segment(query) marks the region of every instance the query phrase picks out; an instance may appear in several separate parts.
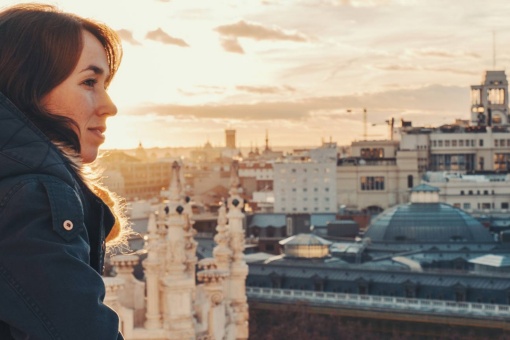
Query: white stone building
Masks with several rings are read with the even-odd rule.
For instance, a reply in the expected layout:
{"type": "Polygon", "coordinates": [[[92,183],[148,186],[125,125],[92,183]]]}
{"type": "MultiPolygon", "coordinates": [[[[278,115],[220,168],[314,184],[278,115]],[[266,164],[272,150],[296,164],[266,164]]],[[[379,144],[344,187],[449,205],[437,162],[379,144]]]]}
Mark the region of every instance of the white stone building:
{"type": "Polygon", "coordinates": [[[296,159],[278,162],[274,163],[274,213],[303,213],[326,212],[336,212],[338,208],[337,206],[336,149],[336,143],[333,149],[329,144],[310,152],[311,157],[307,158],[303,157],[298,160],[296,159]]]}
{"type": "Polygon", "coordinates": [[[510,207],[510,175],[506,174],[466,175],[466,174],[450,172],[427,172],[424,177],[424,182],[439,189],[439,198],[441,202],[445,202],[475,215],[488,213],[495,214],[508,214],[510,207]]]}
{"type": "Polygon", "coordinates": [[[243,259],[245,235],[243,228],[244,215],[241,211],[243,201],[239,194],[240,188],[237,172],[232,171],[230,195],[228,202],[228,211],[224,205],[220,210],[215,240],[217,244],[213,251],[213,258],[205,258],[197,262],[196,249],[198,244],[194,239],[193,218],[190,203],[184,201],[181,189],[179,165],[175,162],[173,166],[171,186],[165,201],[161,205],[157,214],[152,214],[149,220],[146,247],[147,256],[143,263],[145,281],[139,281],[133,275],[133,268],[140,259],[135,255],[124,255],[114,256],[111,261],[117,272],[117,276],[104,278],[107,291],[105,302],[117,312],[121,320],[120,329],[126,340],[150,340],[193,339],[212,340],[248,339],[248,309],[245,282],[249,270],[243,259]]]}

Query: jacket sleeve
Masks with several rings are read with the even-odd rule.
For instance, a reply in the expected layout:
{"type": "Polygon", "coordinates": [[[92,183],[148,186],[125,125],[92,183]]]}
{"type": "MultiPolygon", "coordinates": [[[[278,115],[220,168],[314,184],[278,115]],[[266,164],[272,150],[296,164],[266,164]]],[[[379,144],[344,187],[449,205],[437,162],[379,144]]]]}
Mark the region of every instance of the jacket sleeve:
{"type": "Polygon", "coordinates": [[[4,197],[0,197],[0,319],[10,325],[12,336],[16,339],[105,339],[123,339],[118,330],[119,320],[115,312],[103,304],[105,288],[102,278],[89,264],[89,245],[82,204],[76,192],[68,185],[58,180],[52,181],[43,181],[32,179],[17,183],[11,188],[4,197]]]}

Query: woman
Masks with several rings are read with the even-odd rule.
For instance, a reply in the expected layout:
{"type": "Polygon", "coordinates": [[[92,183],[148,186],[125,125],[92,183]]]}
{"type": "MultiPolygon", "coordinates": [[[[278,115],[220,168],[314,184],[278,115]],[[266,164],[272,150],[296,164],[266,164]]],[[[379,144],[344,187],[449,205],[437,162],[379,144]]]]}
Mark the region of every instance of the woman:
{"type": "Polygon", "coordinates": [[[125,232],[123,215],[111,195],[92,178],[93,173],[84,173],[85,166],[96,159],[99,146],[105,141],[106,119],[118,113],[106,90],[119,65],[122,52],[119,38],[109,27],[75,15],[61,12],[51,5],[26,4],[11,7],[0,11],[0,339],[123,339],[119,332],[119,321],[115,312],[102,303],[106,289],[101,277],[106,246],[105,239],[110,245],[121,242],[125,232]]]}

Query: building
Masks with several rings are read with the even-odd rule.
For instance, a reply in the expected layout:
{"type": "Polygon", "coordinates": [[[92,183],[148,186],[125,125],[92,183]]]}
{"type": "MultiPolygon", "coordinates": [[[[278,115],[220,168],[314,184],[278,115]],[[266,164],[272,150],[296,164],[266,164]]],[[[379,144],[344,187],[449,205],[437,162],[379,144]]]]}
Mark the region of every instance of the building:
{"type": "MultiPolygon", "coordinates": [[[[136,157],[131,156],[122,151],[113,150],[103,155],[99,161],[100,166],[105,168],[104,184],[111,189],[129,201],[140,199],[150,199],[159,196],[162,189],[167,187],[170,180],[171,168],[171,159],[147,160],[142,160],[136,157]]],[[[143,156],[144,154],[140,144],[136,154],[143,156]]]]}
{"type": "Polygon", "coordinates": [[[423,177],[423,182],[436,187],[440,190],[439,195],[441,201],[453,205],[454,207],[462,209],[476,216],[478,216],[489,213],[496,216],[503,216],[510,217],[509,211],[510,199],[510,175],[506,173],[468,174],[456,172],[426,172],[423,177]]]}
{"type": "Polygon", "coordinates": [[[329,143],[317,149],[310,152],[303,153],[299,156],[294,156],[291,160],[278,161],[273,164],[274,174],[274,194],[275,198],[274,209],[274,213],[307,213],[330,212],[335,213],[338,209],[337,205],[336,144],[329,143]]]}
{"type": "Polygon", "coordinates": [[[371,300],[374,296],[410,298],[417,299],[506,305],[510,304],[510,275],[506,270],[510,253],[510,243],[495,240],[493,236],[481,223],[463,211],[447,204],[439,202],[438,189],[427,185],[418,185],[411,191],[410,202],[387,209],[374,219],[360,242],[353,242],[328,240],[309,233],[302,233],[280,241],[283,248],[283,255],[260,259],[255,256],[246,256],[250,268],[247,283],[249,287],[277,289],[292,295],[296,291],[305,291],[367,296],[371,300]],[[487,270],[488,265],[502,270],[487,270]]]}
{"type": "Polygon", "coordinates": [[[226,148],[232,149],[236,149],[236,130],[232,129],[227,129],[225,130],[226,148]]]}
{"type": "Polygon", "coordinates": [[[337,195],[336,202],[350,209],[361,210],[371,213],[378,213],[387,208],[408,201],[409,190],[419,182],[418,151],[399,150],[399,141],[385,140],[379,141],[359,141],[351,143],[352,157],[339,159],[336,168],[337,195]]]}
{"type": "Polygon", "coordinates": [[[471,123],[459,119],[455,123],[432,128],[412,127],[410,123],[400,129],[402,150],[420,150],[420,164],[425,164],[428,171],[453,171],[472,172],[495,171],[508,171],[510,167],[510,153],[508,148],[510,144],[510,137],[508,109],[508,82],[504,71],[487,71],[481,85],[471,85],[471,123]]]}

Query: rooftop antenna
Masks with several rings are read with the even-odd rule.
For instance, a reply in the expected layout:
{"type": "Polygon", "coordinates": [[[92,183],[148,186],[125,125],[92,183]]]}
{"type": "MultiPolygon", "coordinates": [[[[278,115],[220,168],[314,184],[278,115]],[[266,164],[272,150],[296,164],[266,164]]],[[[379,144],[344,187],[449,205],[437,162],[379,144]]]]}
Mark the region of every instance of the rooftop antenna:
{"type": "Polygon", "coordinates": [[[493,70],[496,70],[496,46],[495,39],[496,41],[495,36],[495,31],[493,30],[493,60],[493,70]]]}

